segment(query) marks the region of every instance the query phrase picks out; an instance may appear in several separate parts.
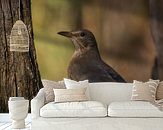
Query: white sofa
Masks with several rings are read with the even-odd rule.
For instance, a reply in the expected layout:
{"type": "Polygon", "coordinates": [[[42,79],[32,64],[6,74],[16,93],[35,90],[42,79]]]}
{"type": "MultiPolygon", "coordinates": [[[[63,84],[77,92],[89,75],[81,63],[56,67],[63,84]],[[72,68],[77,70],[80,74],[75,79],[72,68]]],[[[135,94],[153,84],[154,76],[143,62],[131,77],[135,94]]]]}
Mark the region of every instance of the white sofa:
{"type": "Polygon", "coordinates": [[[147,102],[135,101],[134,102],[130,101],[131,97],[132,87],[132,83],[116,83],[106,82],[104,83],[90,83],[89,91],[90,91],[91,100],[102,102],[103,104],[107,105],[107,115],[109,116],[97,117],[79,117],[63,118],[53,117],[53,113],[50,113],[51,117],[41,117],[40,114],[41,109],[45,104],[45,96],[44,89],[42,88],[34,99],[32,99],[31,104],[32,124],[31,126],[32,130],[163,130],[163,112],[158,110],[156,107],[151,104],[147,102]]]}

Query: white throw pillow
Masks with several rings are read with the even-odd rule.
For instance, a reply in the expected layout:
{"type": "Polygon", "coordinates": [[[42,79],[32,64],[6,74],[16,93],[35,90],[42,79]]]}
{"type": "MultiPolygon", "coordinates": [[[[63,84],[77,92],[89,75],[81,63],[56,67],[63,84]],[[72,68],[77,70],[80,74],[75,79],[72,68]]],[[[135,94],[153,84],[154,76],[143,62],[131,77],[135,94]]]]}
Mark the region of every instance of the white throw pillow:
{"type": "Polygon", "coordinates": [[[85,89],[86,87],[86,95],[90,101],[89,87],[89,83],[88,80],[79,81],[79,82],[69,79],[64,78],[64,82],[67,89],[79,89],[84,87],[85,89]]]}

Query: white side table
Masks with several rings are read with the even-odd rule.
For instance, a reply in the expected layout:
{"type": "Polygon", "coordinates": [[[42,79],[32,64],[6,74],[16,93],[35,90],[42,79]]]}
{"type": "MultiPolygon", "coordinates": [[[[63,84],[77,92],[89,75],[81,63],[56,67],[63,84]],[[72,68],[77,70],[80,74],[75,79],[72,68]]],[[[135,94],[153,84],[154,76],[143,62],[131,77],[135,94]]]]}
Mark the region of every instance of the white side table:
{"type": "Polygon", "coordinates": [[[9,112],[10,117],[12,120],[12,128],[15,129],[20,129],[25,128],[25,118],[27,117],[29,104],[29,100],[25,100],[24,97],[10,97],[9,102],[8,100],[9,112]]]}

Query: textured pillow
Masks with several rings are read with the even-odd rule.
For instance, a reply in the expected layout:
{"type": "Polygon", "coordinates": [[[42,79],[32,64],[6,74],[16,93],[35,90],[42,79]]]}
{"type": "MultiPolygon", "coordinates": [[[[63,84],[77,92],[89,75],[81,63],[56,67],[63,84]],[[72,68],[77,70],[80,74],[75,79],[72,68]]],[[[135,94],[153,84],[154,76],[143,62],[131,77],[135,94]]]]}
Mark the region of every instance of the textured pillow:
{"type": "Polygon", "coordinates": [[[55,96],[53,90],[54,89],[64,89],[65,87],[65,85],[63,81],[58,81],[58,82],[47,80],[42,80],[42,81],[44,88],[45,93],[46,103],[48,103],[54,101],[55,96]]]}
{"type": "Polygon", "coordinates": [[[79,82],[69,79],[64,78],[64,82],[67,89],[75,89],[86,88],[86,95],[88,98],[89,99],[90,99],[89,88],[89,84],[88,80],[79,81],[79,82]]]}
{"type": "Polygon", "coordinates": [[[158,100],[163,99],[163,81],[161,81],[158,86],[156,94],[156,99],[158,100]]]}
{"type": "Polygon", "coordinates": [[[61,102],[73,102],[77,101],[75,102],[82,101],[87,101],[88,99],[86,95],[85,94],[86,88],[81,88],[79,89],[52,89],[54,90],[55,100],[56,103],[61,102]]]}
{"type": "Polygon", "coordinates": [[[143,82],[145,83],[138,81],[134,80],[133,85],[132,95],[131,100],[147,101],[155,102],[153,101],[155,101],[155,97],[157,88],[159,81],[155,81],[151,80],[153,81],[143,82]]]}

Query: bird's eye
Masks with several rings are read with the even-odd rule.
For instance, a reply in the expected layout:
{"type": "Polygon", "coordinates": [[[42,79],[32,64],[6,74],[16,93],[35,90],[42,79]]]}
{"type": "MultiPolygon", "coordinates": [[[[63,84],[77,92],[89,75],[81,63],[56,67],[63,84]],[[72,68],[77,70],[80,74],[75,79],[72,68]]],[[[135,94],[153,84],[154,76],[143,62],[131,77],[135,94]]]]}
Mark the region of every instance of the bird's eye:
{"type": "Polygon", "coordinates": [[[85,33],[83,32],[79,35],[82,37],[86,36],[85,35],[85,33]]]}

